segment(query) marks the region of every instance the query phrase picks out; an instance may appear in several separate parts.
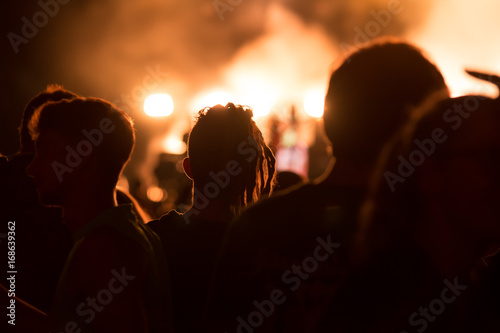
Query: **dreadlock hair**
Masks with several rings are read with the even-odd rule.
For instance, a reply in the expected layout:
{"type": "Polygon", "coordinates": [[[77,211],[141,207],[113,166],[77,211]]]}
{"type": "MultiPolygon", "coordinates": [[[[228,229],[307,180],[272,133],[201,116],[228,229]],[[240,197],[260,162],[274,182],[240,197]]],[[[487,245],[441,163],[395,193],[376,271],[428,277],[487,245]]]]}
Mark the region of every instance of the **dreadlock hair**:
{"type": "Polygon", "coordinates": [[[28,124],[36,109],[48,102],[55,101],[59,101],[65,99],[71,99],[79,97],[79,95],[65,89],[61,86],[56,84],[47,85],[47,89],[41,92],[31,99],[25,107],[23,113],[21,125],[19,128],[20,138],[20,153],[34,152],[34,144],[28,129],[28,124]]]}
{"type": "Polygon", "coordinates": [[[250,107],[229,103],[225,106],[218,105],[200,110],[193,128],[190,133],[188,141],[188,153],[195,190],[205,191],[206,196],[210,198],[219,197],[226,201],[233,209],[233,213],[238,214],[241,208],[256,200],[262,196],[271,193],[275,183],[275,157],[271,150],[266,143],[261,132],[252,118],[254,113],[250,107]],[[209,190],[217,184],[218,191],[209,190]]]}

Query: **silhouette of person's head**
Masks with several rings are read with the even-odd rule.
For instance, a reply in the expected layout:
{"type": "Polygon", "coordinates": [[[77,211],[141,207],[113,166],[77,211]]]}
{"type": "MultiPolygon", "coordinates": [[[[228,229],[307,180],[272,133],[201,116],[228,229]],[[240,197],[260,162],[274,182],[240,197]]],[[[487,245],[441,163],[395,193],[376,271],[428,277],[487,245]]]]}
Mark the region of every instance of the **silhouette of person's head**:
{"type": "Polygon", "coordinates": [[[256,200],[262,195],[270,193],[274,185],[275,173],[275,159],[272,152],[265,142],[261,132],[252,118],[254,112],[248,107],[229,103],[225,106],[219,105],[199,111],[197,120],[189,135],[188,144],[188,156],[183,163],[187,176],[194,180],[195,194],[199,191],[209,198],[216,200],[222,200],[237,213],[240,208],[256,200]]]}
{"type": "Polygon", "coordinates": [[[384,150],[386,156],[381,159],[370,200],[364,206],[363,227],[360,237],[370,249],[391,246],[401,247],[413,242],[418,235],[425,235],[427,241],[434,239],[437,244],[448,244],[436,230],[445,230],[446,237],[454,237],[466,242],[468,247],[480,252],[477,248],[492,242],[500,242],[500,210],[497,205],[500,200],[500,135],[498,131],[500,124],[500,102],[476,96],[466,96],[442,101],[422,116],[409,121],[402,131],[402,135],[389,142],[384,150]]]}
{"type": "Polygon", "coordinates": [[[28,126],[30,120],[35,110],[44,104],[51,101],[57,101],[65,99],[71,99],[79,97],[78,95],[62,88],[63,87],[52,83],[52,85],[47,86],[46,90],[41,92],[31,99],[25,107],[23,113],[21,125],[19,129],[20,133],[20,153],[33,153],[35,150],[34,143],[29,133],[28,126]]]}
{"type": "Polygon", "coordinates": [[[429,61],[417,47],[392,39],[380,39],[352,53],[332,74],[325,102],[324,125],[326,135],[333,145],[334,156],[339,159],[346,159],[370,164],[375,162],[383,145],[409,117],[410,109],[424,100],[428,95],[441,91],[446,98],[450,96],[442,75],[436,66],[429,61]]]}
{"type": "Polygon", "coordinates": [[[29,131],[35,143],[36,151],[34,159],[27,169],[27,173],[34,178],[43,204],[58,205],[63,205],[65,198],[76,191],[81,191],[85,188],[94,187],[103,191],[113,191],[124,166],[129,159],[134,146],[135,136],[131,119],[123,112],[110,103],[101,99],[93,98],[74,98],[74,99],[47,103],[36,110],[29,124],[29,131]]]}

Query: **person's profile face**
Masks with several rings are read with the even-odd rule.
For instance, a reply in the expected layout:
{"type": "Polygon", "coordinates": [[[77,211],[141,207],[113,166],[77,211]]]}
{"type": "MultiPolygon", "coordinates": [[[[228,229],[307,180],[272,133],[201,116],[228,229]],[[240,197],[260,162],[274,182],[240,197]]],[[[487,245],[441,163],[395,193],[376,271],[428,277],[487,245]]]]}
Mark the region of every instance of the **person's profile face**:
{"type": "Polygon", "coordinates": [[[48,206],[53,205],[60,205],[63,203],[64,191],[68,184],[72,168],[66,164],[66,158],[67,152],[65,149],[66,141],[62,135],[54,131],[48,130],[41,132],[38,138],[35,142],[35,155],[31,163],[26,169],[26,173],[34,179],[41,203],[48,206]]]}

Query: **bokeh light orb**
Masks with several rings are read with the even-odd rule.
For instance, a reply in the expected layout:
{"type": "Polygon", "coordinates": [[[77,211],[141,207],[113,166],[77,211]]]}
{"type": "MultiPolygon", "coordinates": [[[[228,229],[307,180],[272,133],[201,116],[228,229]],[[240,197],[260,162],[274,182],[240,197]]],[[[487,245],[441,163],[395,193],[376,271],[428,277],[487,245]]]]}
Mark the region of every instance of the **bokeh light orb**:
{"type": "Polygon", "coordinates": [[[161,188],[157,186],[150,186],[147,191],[147,196],[150,201],[155,202],[160,202],[166,199],[166,191],[161,188]]]}
{"type": "Polygon", "coordinates": [[[249,88],[251,91],[243,100],[241,104],[250,106],[253,110],[253,114],[255,118],[266,117],[271,111],[276,101],[275,100],[277,94],[273,94],[271,91],[262,89],[256,90],[252,90],[249,88]]]}
{"type": "Polygon", "coordinates": [[[304,109],[306,113],[310,116],[314,118],[322,118],[324,111],[324,105],[325,95],[323,91],[319,90],[311,90],[306,96],[304,100],[304,109]]]}
{"type": "Polygon", "coordinates": [[[170,154],[177,155],[181,155],[185,153],[187,149],[186,143],[181,140],[181,139],[174,136],[167,136],[162,142],[162,147],[164,152],[170,154]]]}
{"type": "Polygon", "coordinates": [[[145,100],[144,105],[144,110],[146,114],[152,117],[163,117],[168,116],[172,114],[174,109],[174,104],[173,100],[171,96],[167,94],[153,94],[148,96],[145,100]]]}

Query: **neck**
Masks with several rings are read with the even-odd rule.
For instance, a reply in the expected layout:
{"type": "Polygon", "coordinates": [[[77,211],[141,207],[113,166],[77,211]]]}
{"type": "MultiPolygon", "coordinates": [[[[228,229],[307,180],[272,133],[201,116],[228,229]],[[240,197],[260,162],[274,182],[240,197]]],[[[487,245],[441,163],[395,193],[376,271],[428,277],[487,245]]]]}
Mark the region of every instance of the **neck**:
{"type": "Polygon", "coordinates": [[[187,213],[188,214],[202,220],[215,221],[231,221],[234,216],[230,206],[225,201],[220,198],[208,199],[205,197],[201,197],[196,190],[193,196],[193,205],[187,213]]]}
{"type": "Polygon", "coordinates": [[[107,191],[100,189],[100,191],[94,191],[89,193],[85,193],[82,191],[76,191],[78,192],[67,196],[63,206],[64,218],[71,232],[75,233],[94,218],[104,211],[113,207],[117,206],[115,198],[114,190],[107,190],[107,191]]]}

